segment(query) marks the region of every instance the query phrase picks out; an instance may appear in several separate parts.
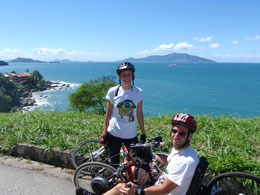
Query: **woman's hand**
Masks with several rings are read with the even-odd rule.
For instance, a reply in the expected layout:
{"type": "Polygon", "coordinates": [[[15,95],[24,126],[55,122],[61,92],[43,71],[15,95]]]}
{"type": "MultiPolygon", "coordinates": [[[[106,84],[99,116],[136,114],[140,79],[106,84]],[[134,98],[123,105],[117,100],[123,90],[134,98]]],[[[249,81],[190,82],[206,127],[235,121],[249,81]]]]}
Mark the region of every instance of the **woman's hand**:
{"type": "Polygon", "coordinates": [[[141,134],[140,138],[140,142],[144,144],[146,141],[146,134],[141,134]]]}

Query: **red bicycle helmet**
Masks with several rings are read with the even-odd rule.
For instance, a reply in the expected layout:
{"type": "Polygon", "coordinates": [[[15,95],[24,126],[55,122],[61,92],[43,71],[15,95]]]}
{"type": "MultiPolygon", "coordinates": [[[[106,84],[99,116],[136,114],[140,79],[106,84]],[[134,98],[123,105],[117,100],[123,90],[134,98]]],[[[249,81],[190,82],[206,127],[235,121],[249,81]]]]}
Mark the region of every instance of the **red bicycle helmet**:
{"type": "Polygon", "coordinates": [[[185,113],[178,113],[174,115],[173,114],[172,121],[171,119],[172,123],[173,126],[177,125],[181,125],[186,127],[191,130],[191,133],[194,133],[196,130],[197,124],[196,126],[196,121],[192,115],[185,113]]]}

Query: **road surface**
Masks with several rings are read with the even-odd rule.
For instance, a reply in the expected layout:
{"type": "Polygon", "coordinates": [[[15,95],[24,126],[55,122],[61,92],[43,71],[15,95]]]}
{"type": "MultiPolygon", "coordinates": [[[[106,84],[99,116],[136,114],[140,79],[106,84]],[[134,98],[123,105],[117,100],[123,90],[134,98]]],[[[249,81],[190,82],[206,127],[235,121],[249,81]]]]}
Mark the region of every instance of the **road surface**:
{"type": "Polygon", "coordinates": [[[75,195],[75,188],[73,182],[73,170],[69,170],[58,168],[45,164],[27,160],[17,158],[13,158],[8,156],[0,156],[0,195],[75,195]]]}

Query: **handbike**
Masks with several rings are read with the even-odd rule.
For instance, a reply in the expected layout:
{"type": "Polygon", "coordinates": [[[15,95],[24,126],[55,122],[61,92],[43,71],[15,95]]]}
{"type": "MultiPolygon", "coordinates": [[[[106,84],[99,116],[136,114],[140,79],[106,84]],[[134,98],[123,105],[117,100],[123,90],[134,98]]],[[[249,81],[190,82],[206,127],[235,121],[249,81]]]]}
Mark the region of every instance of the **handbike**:
{"type": "MultiPolygon", "coordinates": [[[[152,146],[159,147],[161,140],[160,136],[153,139],[150,139],[150,143],[146,144],[141,144],[139,143],[135,145],[131,145],[128,149],[124,146],[122,147],[123,149],[122,155],[124,160],[118,167],[117,169],[110,165],[105,163],[99,162],[88,162],[81,165],[77,168],[74,177],[74,183],[76,187],[80,187],[88,190],[88,191],[100,194],[110,189],[120,182],[126,182],[130,181],[136,183],[137,181],[135,177],[137,176],[136,170],[145,164],[151,165],[155,176],[161,172],[160,168],[153,157],[156,155],[152,151],[152,146]],[[132,167],[135,167],[133,172],[132,167]]],[[[168,156],[164,153],[158,154],[162,156],[168,156]]]]}
{"type": "MultiPolygon", "coordinates": [[[[88,139],[90,140],[85,140],[76,146],[76,148],[72,151],[71,156],[72,167],[73,165],[74,169],[76,169],[82,164],[88,162],[100,162],[108,164],[109,157],[108,150],[107,146],[101,144],[100,140],[96,139],[88,139]]],[[[123,151],[121,147],[120,153],[116,155],[121,155],[120,162],[124,161],[123,160],[123,156],[122,158],[123,151]]],[[[151,142],[155,141],[159,136],[158,136],[154,138],[149,138],[148,141],[151,142]]],[[[162,156],[168,155],[167,153],[159,152],[155,152],[162,156]]]]}
{"type": "MultiPolygon", "coordinates": [[[[200,158],[200,162],[196,169],[191,183],[187,194],[192,195],[252,195],[260,195],[260,177],[248,173],[240,172],[229,172],[223,173],[214,177],[208,182],[206,184],[202,182],[208,163],[205,163],[205,156],[204,158],[200,158]],[[204,161],[204,165],[200,166],[203,159],[204,161]]],[[[108,164],[107,165],[108,156],[103,155],[106,154],[106,147],[101,146],[100,142],[96,142],[99,147],[98,149],[88,153],[87,158],[77,158],[87,163],[81,165],[77,169],[74,175],[74,180],[75,186],[79,186],[93,192],[95,192],[97,189],[91,187],[92,180],[98,183],[103,181],[107,181],[105,191],[110,189],[117,184],[119,180],[123,182],[128,182],[126,175],[131,175],[129,168],[130,167],[137,162],[141,162],[142,156],[135,158],[130,159],[131,164],[122,161],[118,169],[115,168],[108,164]],[[99,162],[91,162],[95,160],[99,162]],[[95,177],[98,180],[94,180],[95,177]],[[106,180],[102,180],[103,177],[106,180]]],[[[121,152],[123,161],[127,155],[126,151],[122,150],[121,152]]],[[[157,152],[157,154],[166,157],[169,155],[167,153],[163,153],[157,152]]],[[[162,166],[157,162],[157,167],[161,172],[162,166]]],[[[81,144],[75,150],[80,148],[81,144]]],[[[98,184],[98,189],[101,189],[98,184]]],[[[85,142],[86,143],[92,143],[90,142],[85,142]]]]}

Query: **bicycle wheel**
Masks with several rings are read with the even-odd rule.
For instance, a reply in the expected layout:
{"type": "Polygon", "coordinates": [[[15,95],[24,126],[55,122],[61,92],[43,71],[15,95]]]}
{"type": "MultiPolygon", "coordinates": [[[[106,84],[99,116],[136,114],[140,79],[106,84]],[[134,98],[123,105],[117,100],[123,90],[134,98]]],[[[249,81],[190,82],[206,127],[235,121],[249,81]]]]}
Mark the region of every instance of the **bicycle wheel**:
{"type": "Polygon", "coordinates": [[[98,162],[88,162],[79,166],[74,175],[74,183],[76,187],[80,187],[89,191],[93,193],[95,193],[91,186],[91,180],[97,176],[100,176],[104,178],[108,181],[108,184],[105,189],[98,189],[100,190],[104,190],[104,192],[110,189],[116,185],[117,183],[116,176],[115,171],[116,173],[116,169],[113,167],[107,164],[98,162]]]}
{"type": "MultiPolygon", "coordinates": [[[[164,172],[166,168],[166,166],[162,164],[162,163],[157,160],[156,163],[160,171],[160,172],[164,172]]],[[[155,154],[161,158],[166,158],[166,160],[169,154],[164,152],[154,152],[155,154]]]]}
{"type": "Polygon", "coordinates": [[[106,163],[106,162],[109,158],[108,152],[104,146],[99,142],[101,141],[96,139],[92,139],[90,140],[86,140],[80,143],[74,150],[71,155],[72,155],[72,164],[75,169],[76,169],[82,164],[87,162],[91,162],[95,161],[98,162],[102,162],[106,163]]]}
{"type": "Polygon", "coordinates": [[[219,175],[210,180],[207,186],[210,191],[214,194],[219,195],[239,195],[237,194],[244,195],[259,195],[260,193],[260,178],[256,176],[247,173],[239,172],[228,172],[219,175]]]}

